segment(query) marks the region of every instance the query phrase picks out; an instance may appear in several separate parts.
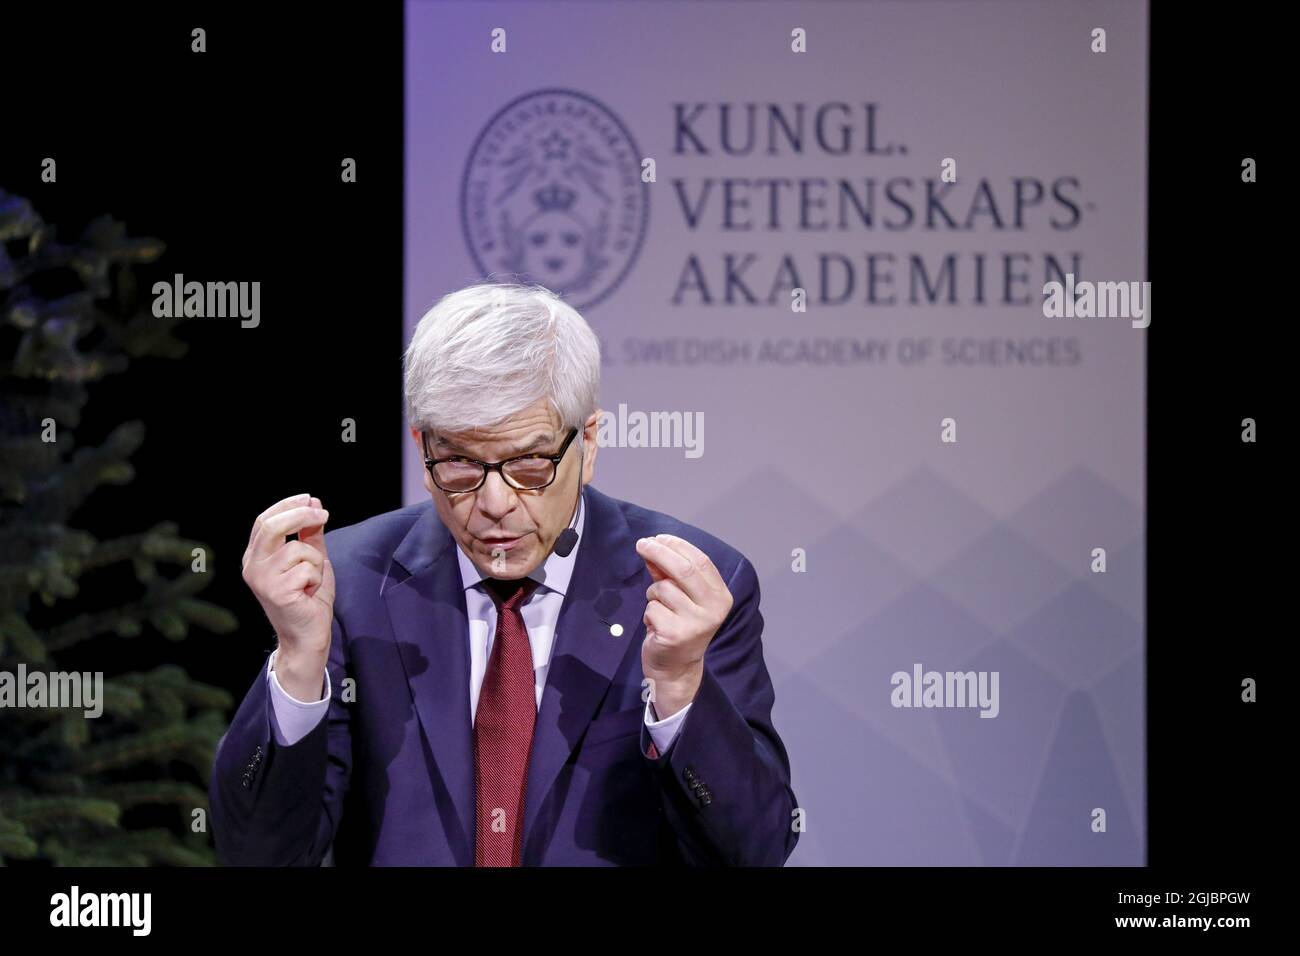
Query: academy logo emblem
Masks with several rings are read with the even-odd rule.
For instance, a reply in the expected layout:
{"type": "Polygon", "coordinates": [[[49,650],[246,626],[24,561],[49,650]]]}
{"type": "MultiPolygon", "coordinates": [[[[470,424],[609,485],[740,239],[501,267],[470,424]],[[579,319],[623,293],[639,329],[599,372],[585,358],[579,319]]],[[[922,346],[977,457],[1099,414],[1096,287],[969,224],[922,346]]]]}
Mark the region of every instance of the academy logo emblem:
{"type": "Polygon", "coordinates": [[[526,94],[505,105],[485,126],[470,151],[463,178],[460,203],[463,229],[470,252],[482,275],[511,273],[556,291],[580,311],[595,305],[612,293],[629,273],[644,240],[649,214],[649,188],[641,179],[642,154],[619,117],[592,97],[571,90],[549,89],[526,94]]]}

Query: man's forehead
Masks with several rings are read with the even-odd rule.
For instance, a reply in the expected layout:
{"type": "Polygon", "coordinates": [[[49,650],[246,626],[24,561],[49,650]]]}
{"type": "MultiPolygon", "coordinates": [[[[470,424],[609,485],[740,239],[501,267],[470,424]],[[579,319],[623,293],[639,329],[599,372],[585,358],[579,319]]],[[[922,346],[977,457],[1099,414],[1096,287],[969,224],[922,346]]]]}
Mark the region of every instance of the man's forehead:
{"type": "Polygon", "coordinates": [[[555,442],[556,431],[552,426],[538,425],[530,428],[512,428],[497,430],[482,429],[451,434],[431,433],[434,445],[456,451],[465,452],[487,447],[501,447],[518,453],[545,448],[555,442]]]}

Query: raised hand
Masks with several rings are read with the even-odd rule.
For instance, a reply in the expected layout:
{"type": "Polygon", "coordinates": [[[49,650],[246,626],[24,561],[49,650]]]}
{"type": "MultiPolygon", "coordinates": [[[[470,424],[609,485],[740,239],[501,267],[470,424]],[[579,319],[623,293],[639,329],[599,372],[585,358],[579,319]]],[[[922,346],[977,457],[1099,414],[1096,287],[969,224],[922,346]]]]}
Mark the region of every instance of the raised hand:
{"type": "Polygon", "coordinates": [[[653,582],[646,591],[647,605],[643,617],[647,634],[642,645],[643,675],[653,681],[652,687],[654,710],[660,719],[670,716],[692,701],[702,680],[704,655],[709,643],[730,612],[734,600],[722,577],[706,554],[693,544],[675,535],[662,534],[637,541],[637,551],[645,563],[653,582]]]}
{"type": "Polygon", "coordinates": [[[329,515],[317,498],[302,494],[281,500],[261,513],[254,523],[243,559],[243,579],[256,596],[279,640],[275,671],[278,679],[288,694],[303,700],[319,700],[330,646],[335,585],[334,573],[326,549],[323,529],[329,515]]]}

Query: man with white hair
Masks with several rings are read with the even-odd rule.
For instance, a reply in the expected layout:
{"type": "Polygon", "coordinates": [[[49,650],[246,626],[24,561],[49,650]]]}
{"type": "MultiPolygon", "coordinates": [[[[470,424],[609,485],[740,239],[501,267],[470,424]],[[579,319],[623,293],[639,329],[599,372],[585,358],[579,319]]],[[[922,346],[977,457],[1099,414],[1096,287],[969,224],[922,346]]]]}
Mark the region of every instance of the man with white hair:
{"type": "Polygon", "coordinates": [[[749,560],[719,539],[665,515],[607,496],[591,485],[597,454],[600,343],[581,315],[544,287],[488,281],[446,295],[422,318],[405,354],[406,413],[432,499],[325,533],[328,513],[310,493],[285,498],[257,517],[243,561],[243,575],[274,627],[278,642],[217,748],[210,786],[216,847],[223,863],[248,865],[547,865],[783,865],[798,839],[788,756],[770,720],[775,695],[762,655],[758,580],[749,560]]]}

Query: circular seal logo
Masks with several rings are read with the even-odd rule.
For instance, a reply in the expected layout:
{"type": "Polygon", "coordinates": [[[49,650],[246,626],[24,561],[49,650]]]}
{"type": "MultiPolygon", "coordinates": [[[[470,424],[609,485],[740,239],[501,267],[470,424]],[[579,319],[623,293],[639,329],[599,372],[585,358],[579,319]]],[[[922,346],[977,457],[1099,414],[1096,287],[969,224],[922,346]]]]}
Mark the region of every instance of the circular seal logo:
{"type": "Polygon", "coordinates": [[[463,178],[460,201],[463,231],[472,257],[483,274],[507,271],[563,295],[579,310],[593,306],[614,291],[629,272],[642,244],[649,217],[649,189],[641,180],[641,154],[626,127],[609,109],[588,95],[568,90],[548,89],[526,94],[505,105],[485,126],[470,151],[463,178]]]}

